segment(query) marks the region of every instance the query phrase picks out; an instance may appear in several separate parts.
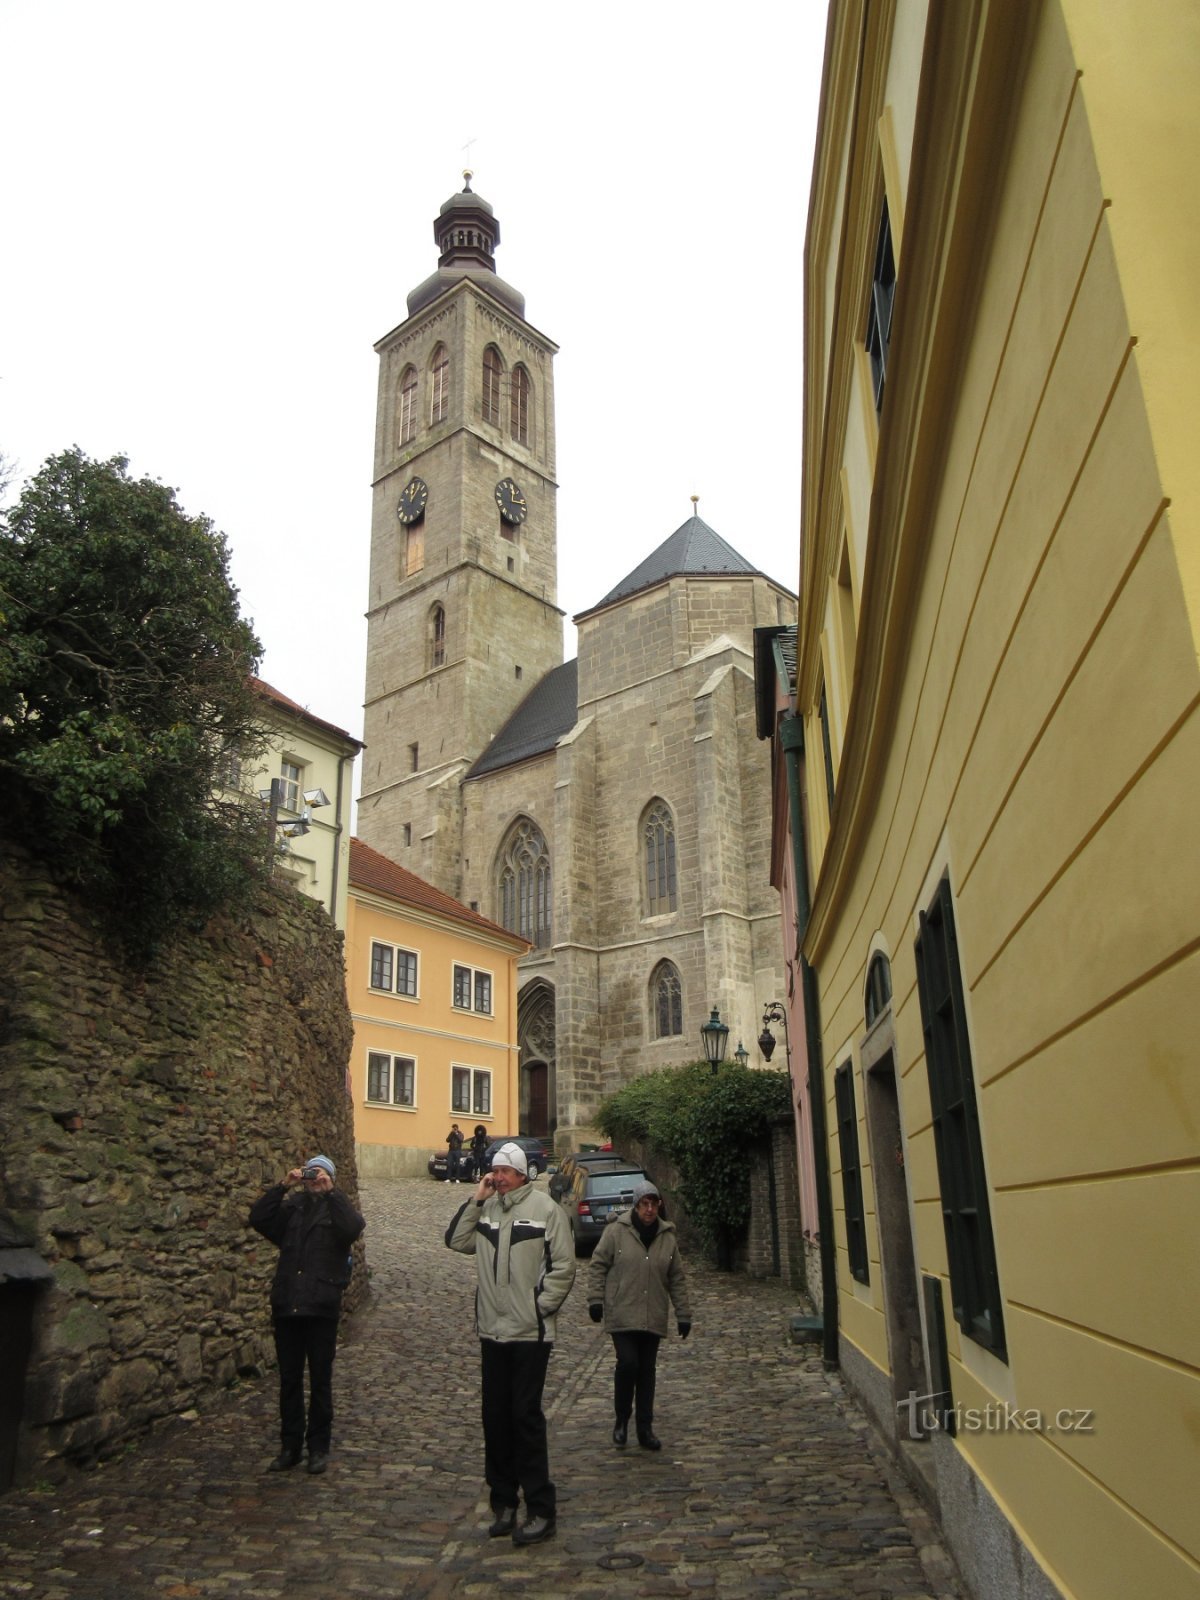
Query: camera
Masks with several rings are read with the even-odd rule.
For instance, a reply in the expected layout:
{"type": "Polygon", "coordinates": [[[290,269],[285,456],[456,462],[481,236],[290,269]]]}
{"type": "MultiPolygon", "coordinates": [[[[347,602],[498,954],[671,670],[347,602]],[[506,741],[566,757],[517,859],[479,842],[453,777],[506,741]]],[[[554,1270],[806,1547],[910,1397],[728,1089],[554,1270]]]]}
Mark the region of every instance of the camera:
{"type": "Polygon", "coordinates": [[[315,1166],[303,1168],[302,1175],[302,1180],[311,1180],[316,1178],[323,1169],[315,1166]]]}

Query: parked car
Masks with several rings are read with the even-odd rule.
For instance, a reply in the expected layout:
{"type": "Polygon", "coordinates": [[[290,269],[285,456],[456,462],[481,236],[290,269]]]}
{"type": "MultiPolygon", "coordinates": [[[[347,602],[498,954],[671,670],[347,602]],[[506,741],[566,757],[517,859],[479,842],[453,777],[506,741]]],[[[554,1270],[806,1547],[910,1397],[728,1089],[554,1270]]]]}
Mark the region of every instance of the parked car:
{"type": "Polygon", "coordinates": [[[553,1197],[562,1200],[574,1183],[575,1175],[580,1169],[592,1171],[635,1165],[626,1158],[611,1150],[571,1151],[560,1160],[557,1171],[550,1181],[550,1191],[553,1197]]]}
{"type": "MultiPolygon", "coordinates": [[[[490,1170],[493,1154],[505,1143],[516,1143],[525,1151],[528,1164],[528,1175],[531,1180],[544,1172],[552,1165],[552,1155],[541,1137],[505,1135],[490,1141],[483,1159],[482,1172],[490,1170]]],[[[447,1178],[447,1151],[437,1151],[430,1157],[427,1165],[430,1175],[441,1182],[447,1178]]],[[[464,1178],[474,1181],[469,1163],[469,1150],[464,1146],[461,1170],[464,1178]]]]}
{"type": "Polygon", "coordinates": [[[641,1167],[627,1164],[616,1167],[584,1164],[577,1166],[570,1186],[562,1193],[560,1201],[568,1213],[573,1231],[577,1255],[591,1254],[606,1224],[632,1207],[634,1185],[649,1178],[641,1167]]]}

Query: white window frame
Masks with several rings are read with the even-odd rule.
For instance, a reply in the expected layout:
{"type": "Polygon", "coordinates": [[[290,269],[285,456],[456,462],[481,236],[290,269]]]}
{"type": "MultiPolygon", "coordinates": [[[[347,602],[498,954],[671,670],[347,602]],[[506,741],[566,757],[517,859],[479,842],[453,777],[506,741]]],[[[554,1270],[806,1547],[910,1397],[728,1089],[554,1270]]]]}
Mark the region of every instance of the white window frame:
{"type": "Polygon", "coordinates": [[[466,1115],[490,1118],[493,1114],[493,1073],[491,1069],[476,1067],[461,1063],[451,1063],[451,1115],[466,1115]],[[456,1090],[462,1075],[466,1075],[469,1104],[458,1104],[456,1090]],[[478,1102],[478,1089],[486,1084],[487,1107],[481,1107],[478,1102]]]}
{"type": "Polygon", "coordinates": [[[453,1010],[491,1017],[495,1016],[495,976],[492,970],[474,966],[467,963],[455,961],[452,965],[451,998],[453,1010]],[[469,974],[470,1004],[464,1006],[458,999],[458,976],[459,972],[469,974]],[[479,981],[482,977],[487,983],[488,1005],[485,1007],[478,1005],[479,981]]]}
{"type": "Polygon", "coordinates": [[[384,1108],[403,1111],[415,1111],[417,1107],[417,1086],[418,1062],[415,1056],[368,1049],[365,1085],[364,1103],[374,1108],[384,1108]],[[383,1098],[371,1097],[371,1077],[374,1060],[387,1062],[387,1096],[383,1098]],[[394,1099],[398,1063],[405,1064],[411,1067],[412,1092],[410,1100],[398,1100],[394,1099]]]}
{"type": "Polygon", "coordinates": [[[379,994],[393,994],[399,998],[414,1001],[420,999],[420,953],[406,947],[396,946],[387,941],[372,938],[371,943],[368,974],[368,986],[371,992],[379,994]],[[385,951],[389,956],[389,982],[386,986],[376,983],[376,950],[385,951]],[[413,986],[411,991],[398,988],[398,982],[402,958],[412,958],[413,986]]]}
{"type": "Polygon", "coordinates": [[[280,808],[296,813],[300,811],[304,765],[285,755],[280,762],[280,777],[281,787],[280,808]]]}

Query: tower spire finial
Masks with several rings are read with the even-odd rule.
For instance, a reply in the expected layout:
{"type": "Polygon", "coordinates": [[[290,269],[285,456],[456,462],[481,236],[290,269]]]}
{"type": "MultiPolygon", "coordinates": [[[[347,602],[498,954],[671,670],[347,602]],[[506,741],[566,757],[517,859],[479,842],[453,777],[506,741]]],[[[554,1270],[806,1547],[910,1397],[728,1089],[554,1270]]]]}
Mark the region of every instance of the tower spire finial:
{"type": "Polygon", "coordinates": [[[698,510],[699,496],[693,493],[690,497],[693,508],[693,516],[698,515],[698,510]]]}
{"type": "Polygon", "coordinates": [[[473,173],[471,169],[464,168],[462,174],[464,180],[464,193],[473,193],[470,186],[473,173]]]}

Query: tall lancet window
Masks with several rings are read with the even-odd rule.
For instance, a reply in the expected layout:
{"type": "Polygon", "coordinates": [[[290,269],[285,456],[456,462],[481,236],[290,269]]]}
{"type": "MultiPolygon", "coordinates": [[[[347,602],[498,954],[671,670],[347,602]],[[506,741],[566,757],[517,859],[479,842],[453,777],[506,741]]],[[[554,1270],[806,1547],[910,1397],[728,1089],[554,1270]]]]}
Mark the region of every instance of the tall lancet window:
{"type": "Polygon", "coordinates": [[[439,344],[434,352],[431,364],[431,391],[430,420],[432,425],[445,420],[448,414],[449,398],[450,365],[448,350],[444,344],[439,344]]]}
{"type": "Polygon", "coordinates": [[[663,960],[655,967],[651,976],[650,994],[654,1036],[660,1038],[682,1035],[682,1003],[681,982],[678,970],[671,961],[663,960]]]}
{"type": "Polygon", "coordinates": [[[527,445],[529,441],[530,379],[524,366],[518,365],[513,368],[510,397],[510,430],[512,438],[518,442],[527,445]]]}
{"type": "Polygon", "coordinates": [[[398,439],[400,445],[404,446],[415,439],[417,429],[418,401],[418,375],[415,367],[408,365],[401,376],[399,398],[399,416],[398,439]]]}
{"type": "Polygon", "coordinates": [[[489,345],[484,353],[482,381],[482,420],[499,427],[501,415],[501,387],[503,372],[503,362],[498,350],[493,345],[489,345]]]}
{"type": "Polygon", "coordinates": [[[549,947],[552,932],[551,893],[552,884],[550,855],[541,831],[529,818],[520,818],[512,827],[500,851],[498,883],[502,926],[525,937],[537,948],[549,947]]]}
{"type": "Polygon", "coordinates": [[[440,603],[433,607],[430,617],[430,641],[429,664],[431,668],[441,667],[445,662],[446,616],[444,608],[440,603]]]}
{"type": "Polygon", "coordinates": [[[654,800],[644,814],[642,828],[646,914],[652,916],[673,912],[677,909],[677,878],[675,828],[671,810],[663,800],[654,800]]]}

